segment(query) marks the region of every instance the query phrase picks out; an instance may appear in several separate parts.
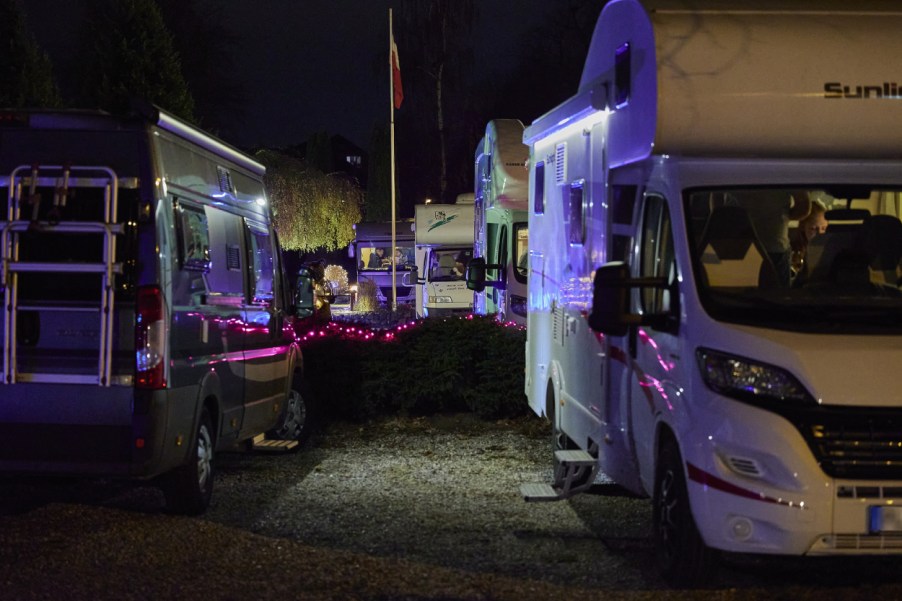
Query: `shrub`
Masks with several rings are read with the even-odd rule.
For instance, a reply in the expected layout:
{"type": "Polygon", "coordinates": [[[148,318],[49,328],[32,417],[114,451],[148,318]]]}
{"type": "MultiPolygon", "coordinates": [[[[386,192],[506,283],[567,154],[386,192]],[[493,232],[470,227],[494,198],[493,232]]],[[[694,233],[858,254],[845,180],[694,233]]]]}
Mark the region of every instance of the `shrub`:
{"type": "Polygon", "coordinates": [[[374,334],[368,339],[346,333],[319,337],[305,347],[305,363],[313,391],[323,403],[327,415],[350,420],[363,420],[382,415],[397,413],[419,415],[456,411],[471,411],[485,419],[497,419],[515,417],[527,413],[523,382],[525,355],[525,333],[523,329],[498,323],[491,318],[474,316],[466,318],[433,319],[421,321],[414,327],[397,329],[374,334]]]}
{"type": "Polygon", "coordinates": [[[345,291],[349,288],[348,279],[348,273],[341,265],[327,265],[324,270],[324,280],[329,283],[332,289],[336,291],[345,291]]]}
{"type": "Polygon", "coordinates": [[[358,287],[355,308],[356,311],[365,312],[370,312],[374,311],[378,308],[377,291],[377,285],[371,280],[363,280],[358,282],[358,287]]]}

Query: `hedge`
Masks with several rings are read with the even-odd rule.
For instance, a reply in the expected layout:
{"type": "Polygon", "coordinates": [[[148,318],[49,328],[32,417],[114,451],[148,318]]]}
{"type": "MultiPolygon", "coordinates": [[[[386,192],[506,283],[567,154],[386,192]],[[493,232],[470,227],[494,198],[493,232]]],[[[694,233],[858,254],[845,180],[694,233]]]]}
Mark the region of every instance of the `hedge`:
{"type": "Polygon", "coordinates": [[[334,324],[303,341],[306,379],[319,408],[325,417],[359,421],[390,414],[427,415],[445,412],[470,411],[485,419],[502,419],[525,415],[528,409],[524,391],[525,329],[508,324],[500,324],[491,317],[469,316],[442,319],[432,318],[402,325],[390,330],[371,330],[364,326],[334,324]]]}

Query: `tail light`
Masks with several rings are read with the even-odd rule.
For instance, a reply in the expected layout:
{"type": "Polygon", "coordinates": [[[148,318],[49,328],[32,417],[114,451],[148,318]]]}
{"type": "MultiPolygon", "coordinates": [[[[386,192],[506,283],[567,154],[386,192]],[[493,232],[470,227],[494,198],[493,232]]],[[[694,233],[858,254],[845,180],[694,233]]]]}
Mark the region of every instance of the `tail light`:
{"type": "Polygon", "coordinates": [[[162,294],[159,287],[155,286],[138,288],[135,328],[136,372],[135,384],[138,388],[153,389],[165,389],[166,383],[164,370],[165,326],[162,294]]]}

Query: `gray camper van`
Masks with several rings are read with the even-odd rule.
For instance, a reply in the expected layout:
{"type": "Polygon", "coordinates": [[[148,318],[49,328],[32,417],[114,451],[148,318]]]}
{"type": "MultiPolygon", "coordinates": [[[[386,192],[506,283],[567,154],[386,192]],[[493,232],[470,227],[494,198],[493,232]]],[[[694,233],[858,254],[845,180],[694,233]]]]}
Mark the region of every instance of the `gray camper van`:
{"type": "Polygon", "coordinates": [[[0,472],[107,477],[149,481],[163,489],[169,510],[189,514],[204,512],[211,497],[213,458],[217,451],[251,443],[256,438],[303,439],[309,431],[302,388],[302,358],[290,321],[313,305],[310,282],[300,277],[295,295],[288,288],[263,184],[264,167],[241,152],[152,106],[125,117],[98,112],[0,111],[0,187],[6,199],[0,244],[3,304],[0,382],[0,472]]]}

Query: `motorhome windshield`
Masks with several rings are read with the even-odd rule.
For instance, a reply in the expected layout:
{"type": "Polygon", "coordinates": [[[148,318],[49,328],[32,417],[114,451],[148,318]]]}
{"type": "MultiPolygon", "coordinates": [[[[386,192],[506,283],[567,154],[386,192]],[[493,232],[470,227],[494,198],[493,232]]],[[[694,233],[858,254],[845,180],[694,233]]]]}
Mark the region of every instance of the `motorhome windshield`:
{"type": "Polygon", "coordinates": [[[853,331],[902,329],[902,292],[900,288],[902,247],[902,190],[862,186],[823,186],[818,189],[808,185],[803,187],[694,189],[686,192],[685,199],[693,265],[700,296],[707,311],[717,319],[789,329],[821,330],[827,326],[853,331]]]}
{"type": "Polygon", "coordinates": [[[414,248],[410,246],[396,246],[393,252],[390,245],[377,242],[358,242],[358,248],[359,258],[358,271],[387,271],[391,269],[393,261],[397,271],[408,271],[414,266],[414,248]]]}
{"type": "Polygon", "coordinates": [[[462,249],[449,248],[451,249],[435,249],[430,253],[429,264],[429,281],[461,281],[465,280],[466,266],[472,258],[473,253],[472,248],[462,249]]]}

